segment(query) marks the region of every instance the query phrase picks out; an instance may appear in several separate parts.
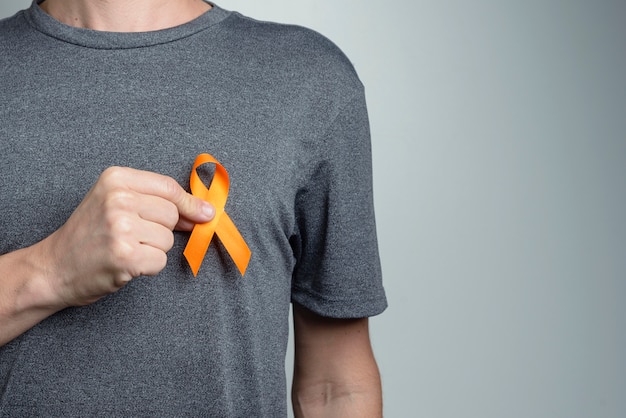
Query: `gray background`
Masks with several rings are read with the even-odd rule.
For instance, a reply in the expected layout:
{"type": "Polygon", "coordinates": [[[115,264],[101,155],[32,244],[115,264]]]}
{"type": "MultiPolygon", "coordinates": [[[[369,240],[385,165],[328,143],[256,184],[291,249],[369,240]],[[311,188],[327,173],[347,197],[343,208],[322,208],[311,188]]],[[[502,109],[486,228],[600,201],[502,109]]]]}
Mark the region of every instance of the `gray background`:
{"type": "MultiPolygon", "coordinates": [[[[301,24],[318,30],[336,42],[352,60],[366,86],[373,136],[376,202],[381,252],[390,307],[386,313],[372,320],[372,338],[384,381],[386,417],[626,417],[626,29],[626,2],[622,0],[484,0],[392,1],[320,0],[313,2],[278,0],[223,0],[217,4],[262,19],[301,24]]],[[[0,16],[7,16],[30,3],[26,0],[0,2],[0,16]]]]}

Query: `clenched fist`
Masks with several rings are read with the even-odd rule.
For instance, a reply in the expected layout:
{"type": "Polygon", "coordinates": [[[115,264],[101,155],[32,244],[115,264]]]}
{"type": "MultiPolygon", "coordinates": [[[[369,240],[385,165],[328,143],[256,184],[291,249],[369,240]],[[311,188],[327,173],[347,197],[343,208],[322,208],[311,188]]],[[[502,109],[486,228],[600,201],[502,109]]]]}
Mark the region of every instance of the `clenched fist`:
{"type": "Polygon", "coordinates": [[[166,253],[173,245],[173,229],[191,230],[195,224],[211,221],[215,211],[211,205],[185,192],[174,179],[159,174],[127,168],[113,167],[104,171],[98,180],[64,225],[41,242],[0,256],[0,347],[50,315],[67,307],[90,304],[102,297],[118,290],[135,277],[156,274],[165,267],[167,259],[166,253]]]}
{"type": "Polygon", "coordinates": [[[47,266],[48,285],[60,304],[74,306],[89,304],[103,296],[116,291],[136,276],[157,274],[166,266],[167,252],[172,247],[174,240],[172,231],[176,229],[189,230],[194,224],[210,221],[215,213],[211,205],[187,193],[174,179],[158,174],[127,168],[113,167],[104,171],[98,180],[72,215],[62,227],[40,243],[42,254],[47,266]]]}

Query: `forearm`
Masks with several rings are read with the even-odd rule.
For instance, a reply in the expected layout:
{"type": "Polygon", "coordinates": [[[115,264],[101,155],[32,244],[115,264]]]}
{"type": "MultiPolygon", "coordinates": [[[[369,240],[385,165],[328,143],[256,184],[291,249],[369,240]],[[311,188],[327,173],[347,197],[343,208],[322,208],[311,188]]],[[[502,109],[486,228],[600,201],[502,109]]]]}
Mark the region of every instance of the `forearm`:
{"type": "Polygon", "coordinates": [[[0,256],[0,346],[4,345],[31,328],[44,319],[63,308],[62,304],[56,303],[45,277],[45,271],[44,264],[36,249],[31,247],[19,250],[0,256]]]}
{"type": "Polygon", "coordinates": [[[382,417],[382,395],[380,375],[369,340],[368,322],[367,318],[355,319],[334,319],[321,317],[294,303],[295,359],[292,395],[295,417],[357,417],[378,418],[382,417]]]}
{"type": "Polygon", "coordinates": [[[118,290],[135,277],[158,274],[166,265],[167,254],[174,242],[173,229],[191,230],[195,224],[212,221],[215,211],[209,203],[186,192],[173,178],[150,172],[120,167],[111,167],[103,172],[96,183],[63,226],[45,239],[32,246],[0,256],[0,347],[20,335],[44,319],[65,307],[86,305],[118,290]]]}
{"type": "Polygon", "coordinates": [[[292,399],[295,417],[368,417],[377,418],[382,417],[382,395],[380,379],[377,370],[370,370],[369,374],[356,377],[353,382],[346,382],[329,380],[316,382],[307,382],[295,376],[292,394],[292,399]]]}

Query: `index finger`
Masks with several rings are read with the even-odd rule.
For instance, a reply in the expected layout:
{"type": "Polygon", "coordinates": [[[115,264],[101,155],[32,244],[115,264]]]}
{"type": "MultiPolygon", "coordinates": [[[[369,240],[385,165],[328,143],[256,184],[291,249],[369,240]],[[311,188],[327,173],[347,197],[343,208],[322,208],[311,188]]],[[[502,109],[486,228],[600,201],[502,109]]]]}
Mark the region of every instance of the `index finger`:
{"type": "Polygon", "coordinates": [[[171,177],[157,173],[125,167],[113,167],[106,170],[102,175],[103,181],[110,182],[115,185],[129,189],[142,194],[157,196],[173,203],[179,211],[179,217],[195,223],[202,223],[210,221],[214,217],[215,211],[211,204],[188,193],[180,186],[176,180],[171,177]]]}

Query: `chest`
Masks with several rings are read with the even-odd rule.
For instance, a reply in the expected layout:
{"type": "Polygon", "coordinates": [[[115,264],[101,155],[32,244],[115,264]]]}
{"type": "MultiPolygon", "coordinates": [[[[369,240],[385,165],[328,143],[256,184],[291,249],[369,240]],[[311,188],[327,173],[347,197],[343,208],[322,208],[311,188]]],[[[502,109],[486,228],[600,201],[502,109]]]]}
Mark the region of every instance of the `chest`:
{"type": "Polygon", "coordinates": [[[156,62],[122,61],[97,71],[84,71],[77,67],[58,68],[53,72],[32,73],[20,83],[0,83],[3,97],[8,98],[0,107],[0,187],[3,215],[0,219],[1,251],[6,252],[41,239],[62,225],[105,168],[116,165],[157,172],[173,177],[187,190],[189,174],[196,155],[209,152],[220,161],[229,173],[231,184],[226,209],[237,222],[261,235],[270,231],[274,237],[277,231],[287,239],[293,227],[293,204],[296,191],[298,151],[294,134],[279,107],[261,94],[248,94],[245,84],[235,82],[227,77],[212,77],[184,66],[179,70],[159,68],[156,62]]]}

